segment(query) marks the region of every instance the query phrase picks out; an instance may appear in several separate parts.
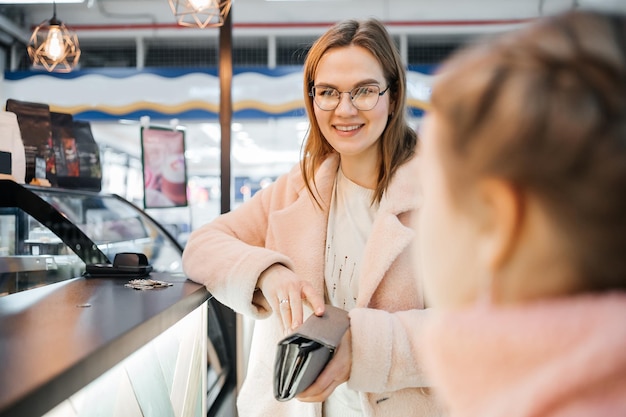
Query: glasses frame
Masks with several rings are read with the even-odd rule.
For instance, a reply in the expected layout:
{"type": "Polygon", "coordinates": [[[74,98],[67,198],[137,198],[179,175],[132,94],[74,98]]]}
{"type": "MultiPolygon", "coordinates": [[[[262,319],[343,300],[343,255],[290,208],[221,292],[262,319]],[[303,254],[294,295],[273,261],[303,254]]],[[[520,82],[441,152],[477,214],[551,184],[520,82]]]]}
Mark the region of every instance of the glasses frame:
{"type": "Polygon", "coordinates": [[[369,108],[365,109],[359,108],[354,102],[354,97],[353,92],[359,88],[368,87],[376,87],[380,89],[380,86],[376,84],[363,84],[355,87],[349,91],[340,91],[334,87],[328,86],[320,86],[312,85],[308,94],[312,99],[315,104],[320,110],[327,111],[334,111],[339,105],[341,101],[341,94],[349,94],[351,104],[359,111],[367,111],[371,110],[376,107],[379,101],[380,97],[384,95],[390,88],[390,84],[383,90],[377,94],[376,102],[369,108]],[[315,99],[315,89],[318,88],[332,89],[338,92],[339,96],[335,106],[331,108],[323,108],[315,99]]]}

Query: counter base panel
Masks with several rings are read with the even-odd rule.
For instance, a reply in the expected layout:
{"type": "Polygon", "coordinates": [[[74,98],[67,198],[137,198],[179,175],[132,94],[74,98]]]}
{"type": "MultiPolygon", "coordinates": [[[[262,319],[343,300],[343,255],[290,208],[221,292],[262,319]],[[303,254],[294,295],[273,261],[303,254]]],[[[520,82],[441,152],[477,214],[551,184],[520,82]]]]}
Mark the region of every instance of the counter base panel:
{"type": "Polygon", "coordinates": [[[200,417],[206,415],[206,377],[207,361],[206,348],[207,340],[205,334],[200,330],[207,328],[207,301],[199,307],[147,344],[135,352],[111,369],[47,413],[44,417],[76,417],[90,415],[105,417],[123,416],[128,417],[162,416],[167,417],[200,417]]]}

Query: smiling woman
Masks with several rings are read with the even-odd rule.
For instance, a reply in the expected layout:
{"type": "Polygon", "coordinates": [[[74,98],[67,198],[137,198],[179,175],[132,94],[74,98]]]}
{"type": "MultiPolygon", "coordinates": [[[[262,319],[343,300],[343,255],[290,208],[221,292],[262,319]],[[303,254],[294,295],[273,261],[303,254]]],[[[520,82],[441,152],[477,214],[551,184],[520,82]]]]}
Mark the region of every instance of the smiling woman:
{"type": "Polygon", "coordinates": [[[184,252],[183,266],[188,278],[204,284],[219,301],[256,320],[251,347],[248,372],[237,401],[240,417],[283,416],[436,416],[440,411],[433,397],[428,395],[428,384],[420,370],[421,342],[418,329],[427,321],[419,277],[412,268],[410,253],[415,235],[409,226],[419,207],[414,182],[415,178],[417,137],[407,122],[405,68],[389,33],[378,19],[342,21],[332,27],[312,45],[304,64],[303,92],[310,128],[304,142],[301,163],[237,208],[192,233],[184,252]],[[276,343],[298,328],[311,313],[322,316],[326,303],[347,311],[351,322],[334,355],[315,382],[297,396],[297,400],[277,402],[272,387],[276,343]],[[205,262],[209,256],[212,260],[209,268],[205,262]]]}

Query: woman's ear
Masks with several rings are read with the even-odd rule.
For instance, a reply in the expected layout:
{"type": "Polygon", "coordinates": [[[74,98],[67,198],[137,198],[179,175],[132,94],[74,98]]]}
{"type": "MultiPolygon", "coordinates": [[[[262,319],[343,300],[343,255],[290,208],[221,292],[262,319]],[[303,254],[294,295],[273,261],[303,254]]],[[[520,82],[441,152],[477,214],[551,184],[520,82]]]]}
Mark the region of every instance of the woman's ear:
{"type": "Polygon", "coordinates": [[[486,295],[494,302],[500,298],[502,289],[496,278],[511,259],[518,243],[524,215],[523,197],[520,191],[512,184],[503,180],[490,178],[481,180],[479,187],[479,204],[481,216],[481,226],[478,253],[480,263],[485,270],[485,280],[492,281],[483,283],[485,289],[491,293],[486,295]]]}

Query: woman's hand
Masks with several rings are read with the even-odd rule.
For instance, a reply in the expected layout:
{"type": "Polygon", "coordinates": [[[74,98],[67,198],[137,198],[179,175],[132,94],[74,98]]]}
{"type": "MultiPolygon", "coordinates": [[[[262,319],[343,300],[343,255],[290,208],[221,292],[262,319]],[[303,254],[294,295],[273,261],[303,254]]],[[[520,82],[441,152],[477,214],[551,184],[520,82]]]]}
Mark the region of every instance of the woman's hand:
{"type": "Polygon", "coordinates": [[[302,402],[323,402],[330,396],[337,386],[349,379],[352,361],[351,333],[349,328],[342,338],[340,343],[334,356],[313,384],[295,397],[302,402]]]}
{"type": "Polygon", "coordinates": [[[303,303],[306,303],[313,311],[316,315],[321,316],[324,311],[324,300],[322,295],[318,293],[308,281],[299,279],[291,270],[280,264],[274,264],[263,272],[260,277],[257,284],[263,295],[273,310],[279,314],[282,319],[283,327],[284,331],[293,331],[303,323],[303,303]]]}

